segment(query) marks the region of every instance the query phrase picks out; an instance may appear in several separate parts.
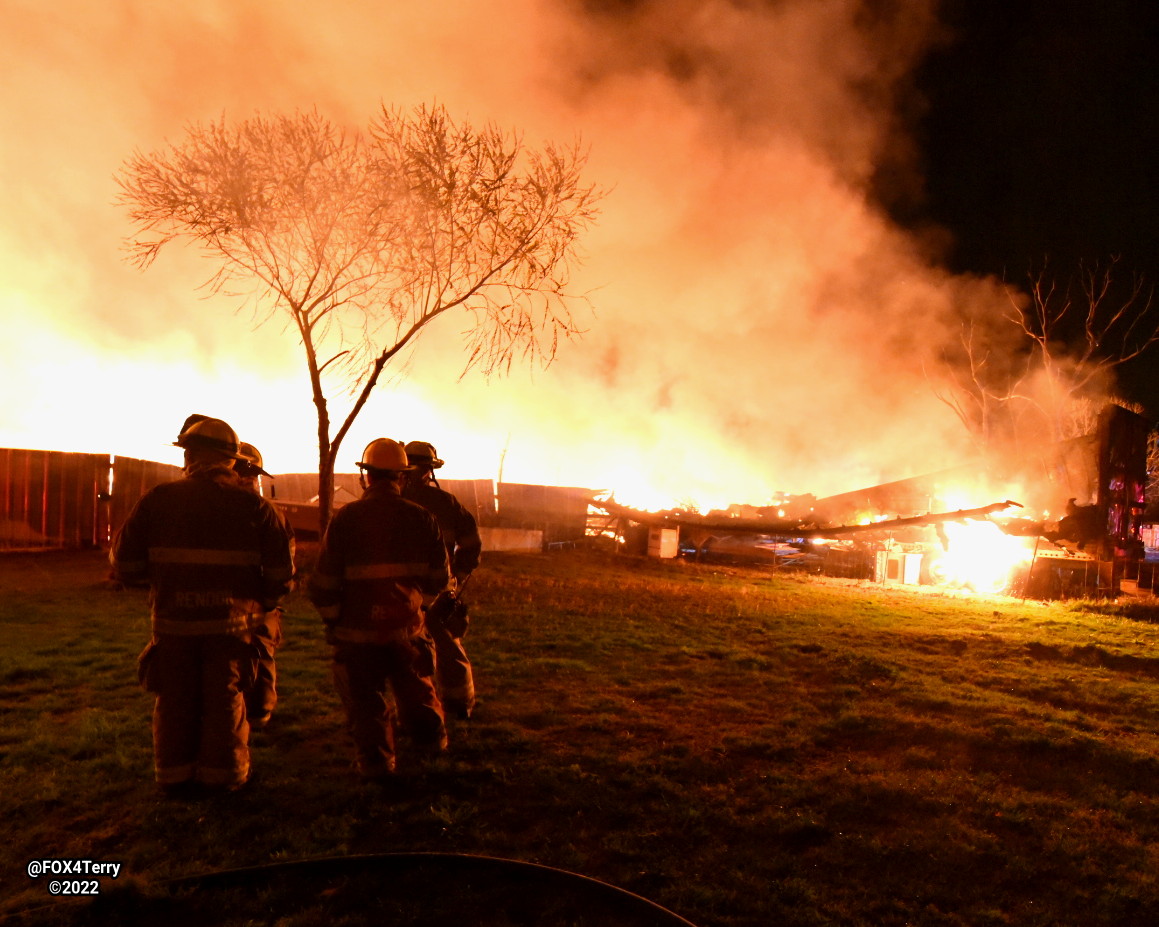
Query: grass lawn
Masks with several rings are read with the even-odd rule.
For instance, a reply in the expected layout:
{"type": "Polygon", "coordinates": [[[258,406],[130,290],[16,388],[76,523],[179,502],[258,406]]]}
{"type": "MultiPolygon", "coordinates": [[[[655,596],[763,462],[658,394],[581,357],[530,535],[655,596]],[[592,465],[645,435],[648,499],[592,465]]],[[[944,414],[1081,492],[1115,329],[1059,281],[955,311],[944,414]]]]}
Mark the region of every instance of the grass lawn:
{"type": "Polygon", "coordinates": [[[640,895],[702,927],[793,925],[1152,925],[1159,922],[1159,605],[1023,602],[778,574],[762,570],[571,551],[541,555],[489,555],[469,587],[473,624],[468,636],[481,702],[471,722],[451,722],[452,753],[431,766],[416,763],[402,743],[398,787],[386,791],[357,782],[316,613],[300,596],[291,598],[279,665],[281,701],[270,729],[253,736],[256,785],[239,795],[184,802],[159,798],[151,781],[150,697],[136,686],[135,659],[149,636],[145,594],[106,588],[101,553],[0,555],[0,915],[13,924],[118,923],[338,925],[370,923],[488,925],[629,925],[672,922],[630,899],[554,873],[565,869],[640,895]],[[100,878],[100,897],[62,903],[26,871],[30,859],[120,861],[121,876],[100,878]],[[539,865],[505,868],[490,857],[539,865]],[[199,879],[209,872],[274,867],[199,879]]]}

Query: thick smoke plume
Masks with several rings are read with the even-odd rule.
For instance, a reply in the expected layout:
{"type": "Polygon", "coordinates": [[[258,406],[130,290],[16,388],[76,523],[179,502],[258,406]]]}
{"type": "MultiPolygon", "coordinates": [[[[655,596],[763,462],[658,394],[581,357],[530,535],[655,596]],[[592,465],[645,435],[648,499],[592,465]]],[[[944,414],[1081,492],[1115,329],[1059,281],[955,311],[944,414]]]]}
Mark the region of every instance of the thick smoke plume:
{"type": "Polygon", "coordinates": [[[624,502],[764,503],[778,489],[825,495],[946,466],[970,451],[967,435],[928,380],[965,312],[985,314],[1007,298],[992,281],[950,276],[887,220],[870,193],[885,175],[913,186],[912,151],[896,114],[912,68],[939,33],[929,3],[880,4],[850,0],[575,2],[290,5],[263,0],[174,5],[135,1],[106,5],[67,2],[8,6],[9,59],[3,106],[3,305],[5,390],[0,443],[173,459],[169,443],[187,412],[223,416],[260,449],[275,472],[314,468],[313,413],[295,339],[271,324],[257,330],[223,297],[201,299],[195,288],[211,271],[194,253],[167,255],[143,276],[124,265],[118,249],[127,220],[115,206],[112,175],[133,149],[151,150],[195,121],[305,106],[360,126],[378,106],[442,102],[460,119],[519,127],[528,142],[579,137],[590,147],[589,179],[611,189],[578,282],[591,298],[582,338],[563,345],[554,366],[487,382],[462,370],[458,320],[443,319],[363,414],[340,460],[340,470],[376,435],[431,440],[448,461],[445,474],[616,489],[624,502]]]}

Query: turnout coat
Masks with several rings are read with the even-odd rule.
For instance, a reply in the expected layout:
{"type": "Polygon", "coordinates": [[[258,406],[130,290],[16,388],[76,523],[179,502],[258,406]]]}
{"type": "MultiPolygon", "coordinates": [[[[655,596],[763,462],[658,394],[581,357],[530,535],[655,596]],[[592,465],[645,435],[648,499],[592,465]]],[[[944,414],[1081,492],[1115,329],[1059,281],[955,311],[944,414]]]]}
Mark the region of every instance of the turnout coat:
{"type": "Polygon", "coordinates": [[[423,630],[423,601],[446,588],[449,578],[447,552],[434,516],[417,504],[404,500],[394,485],[382,481],[367,488],[362,497],[338,510],[330,522],[315,569],[307,589],[326,626],[330,643],[385,644],[414,637],[423,630]]]}
{"type": "Polygon", "coordinates": [[[149,584],[153,633],[181,635],[230,634],[246,637],[289,590],[293,574],[292,535],[287,525],[269,502],[238,485],[230,469],[221,467],[198,471],[182,479],[153,488],[141,498],[116,537],[110,555],[114,578],[129,585],[149,584]]]}

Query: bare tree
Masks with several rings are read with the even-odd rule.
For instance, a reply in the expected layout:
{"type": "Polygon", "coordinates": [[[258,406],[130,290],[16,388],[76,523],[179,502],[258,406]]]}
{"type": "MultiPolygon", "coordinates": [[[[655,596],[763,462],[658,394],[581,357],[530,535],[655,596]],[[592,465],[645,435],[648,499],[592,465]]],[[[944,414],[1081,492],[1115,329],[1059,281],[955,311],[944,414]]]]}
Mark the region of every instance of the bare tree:
{"type": "Polygon", "coordinates": [[[561,337],[576,335],[569,275],[577,261],[579,236],[593,222],[602,192],[582,182],[583,154],[579,146],[528,148],[518,134],[489,125],[480,129],[455,124],[440,105],[405,112],[384,107],[364,132],[341,129],[313,111],[191,126],[182,142],[130,157],[115,178],[135,229],[127,241],[130,260],[144,269],[173,240],[197,246],[217,267],[205,284],[207,290],[251,299],[263,322],[285,312],[302,343],[317,419],[320,530],[329,522],[337,451],[388,364],[440,316],[458,310],[466,315],[466,369],[505,373],[515,357],[547,365],[554,358],[561,337]],[[354,397],[350,411],[331,434],[330,398],[339,383],[354,397]]]}
{"type": "Polygon", "coordinates": [[[1081,267],[1075,278],[1061,286],[1044,270],[1031,277],[1028,300],[1011,294],[1009,319],[1021,332],[1032,363],[1027,367],[1039,375],[1041,386],[1033,401],[1056,441],[1084,433],[1093,425],[1092,396],[1106,396],[1113,385],[1113,370],[1138,357],[1159,341],[1159,315],[1154,302],[1154,289],[1136,274],[1125,285],[1114,277],[1115,259],[1110,264],[1099,267],[1081,267]]]}
{"type": "Polygon", "coordinates": [[[927,376],[936,397],[951,409],[970,437],[978,452],[982,453],[999,441],[1007,416],[1008,406],[1018,398],[1017,388],[1025,373],[1024,369],[1012,370],[1007,355],[983,333],[977,320],[962,321],[957,343],[944,349],[942,353],[942,377],[927,376]]]}
{"type": "Polygon", "coordinates": [[[1112,394],[1114,369],[1144,353],[1159,340],[1159,317],[1154,302],[1154,291],[1139,277],[1132,278],[1125,289],[1116,286],[1112,263],[1096,269],[1083,268],[1069,284],[1059,285],[1044,270],[1031,275],[1028,290],[1007,289],[1010,308],[1002,320],[1013,327],[996,327],[994,319],[963,321],[958,342],[943,351],[942,378],[930,377],[936,396],[954,411],[982,452],[999,449],[1018,450],[1022,437],[1055,442],[1092,432],[1100,409],[1112,394]]]}

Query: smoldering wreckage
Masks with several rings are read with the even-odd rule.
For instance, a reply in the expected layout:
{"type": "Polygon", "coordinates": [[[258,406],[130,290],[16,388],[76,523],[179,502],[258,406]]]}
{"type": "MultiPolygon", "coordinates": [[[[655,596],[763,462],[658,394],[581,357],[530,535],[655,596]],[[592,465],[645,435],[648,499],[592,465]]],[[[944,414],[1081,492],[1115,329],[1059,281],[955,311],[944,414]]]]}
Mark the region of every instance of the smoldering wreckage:
{"type": "MultiPolygon", "coordinates": [[[[611,495],[581,488],[530,486],[482,481],[443,481],[475,514],[487,550],[533,550],[572,545],[591,535],[612,536],[624,553],[766,564],[774,567],[891,584],[925,586],[1044,599],[1117,596],[1124,593],[1153,594],[1155,566],[1146,553],[1155,527],[1144,525],[1149,421],[1135,413],[1113,404],[1103,410],[1093,433],[1010,458],[971,461],[958,467],[818,499],[809,494],[787,496],[770,506],[737,505],[704,515],[684,510],[644,511],[621,504],[611,495]]],[[[317,504],[290,500],[307,499],[316,474],[297,484],[294,476],[279,476],[275,501],[302,537],[317,529],[317,504]]],[[[335,503],[357,496],[357,486],[337,483],[335,503]]]]}
{"type": "Polygon", "coordinates": [[[604,515],[603,530],[616,534],[627,549],[656,556],[762,561],[777,567],[898,584],[931,585],[1043,599],[1116,596],[1127,592],[1152,593],[1155,565],[1147,558],[1144,531],[1148,423],[1142,416],[1117,406],[1105,407],[1093,433],[1046,448],[1017,462],[984,461],[829,497],[793,496],[767,507],[738,506],[705,515],[682,511],[646,512],[618,504],[612,497],[592,501],[604,515]],[[961,498],[986,503],[967,506],[948,504],[961,498]]]}

